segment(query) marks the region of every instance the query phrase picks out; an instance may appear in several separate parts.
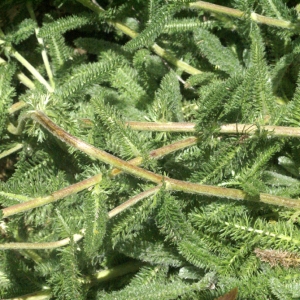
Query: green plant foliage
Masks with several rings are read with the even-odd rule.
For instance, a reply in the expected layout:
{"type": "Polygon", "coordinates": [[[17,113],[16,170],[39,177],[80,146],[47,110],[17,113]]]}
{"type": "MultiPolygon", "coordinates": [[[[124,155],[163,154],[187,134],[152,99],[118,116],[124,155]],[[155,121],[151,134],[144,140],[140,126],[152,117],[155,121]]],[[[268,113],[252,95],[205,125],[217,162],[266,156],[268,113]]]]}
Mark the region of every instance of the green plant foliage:
{"type": "Polygon", "coordinates": [[[16,45],[21,43],[21,42],[25,40],[34,33],[34,30],[36,26],[34,21],[30,19],[26,19],[19,24],[17,29],[12,32],[12,34],[8,34],[6,37],[6,40],[16,45]]]}
{"type": "Polygon", "coordinates": [[[146,93],[140,85],[137,80],[138,78],[138,74],[134,69],[126,65],[118,69],[112,74],[111,82],[113,83],[113,87],[117,89],[120,92],[121,100],[126,101],[139,102],[144,104],[148,99],[146,93]]]}
{"type": "Polygon", "coordinates": [[[53,285],[53,294],[56,298],[65,299],[84,299],[85,297],[81,282],[80,281],[80,273],[78,268],[75,245],[71,245],[62,250],[60,254],[60,265],[64,265],[64,268],[62,269],[57,268],[54,276],[52,276],[49,282],[52,287],[53,285]]]}
{"type": "Polygon", "coordinates": [[[229,48],[223,47],[219,39],[208,31],[202,28],[195,29],[194,37],[196,44],[199,48],[202,54],[217,68],[231,75],[242,72],[242,68],[238,59],[234,53],[229,48]],[[219,49],[221,50],[215,53],[214,49],[219,49]]]}
{"type": "Polygon", "coordinates": [[[156,122],[164,122],[171,121],[178,122],[183,121],[183,117],[181,109],[181,97],[179,84],[176,78],[174,73],[169,73],[164,76],[161,82],[160,88],[158,90],[155,94],[155,97],[153,102],[149,109],[150,120],[156,122]]]}
{"type": "Polygon", "coordinates": [[[130,130],[125,124],[125,123],[115,110],[107,105],[102,101],[94,98],[93,103],[99,117],[97,122],[101,123],[102,126],[107,129],[109,134],[107,136],[106,142],[111,148],[109,149],[116,149],[115,151],[118,155],[127,159],[141,156],[146,157],[147,151],[147,140],[140,136],[139,136],[137,132],[130,130]]]}
{"type": "Polygon", "coordinates": [[[299,8],[295,1],[267,0],[217,1],[184,1],[140,0],[117,1],[73,0],[35,1],[3,0],[0,6],[0,299],[195,299],[215,300],[237,287],[239,299],[299,299],[300,235],[299,226],[300,192],[300,34],[299,8]]]}
{"type": "Polygon", "coordinates": [[[103,74],[110,71],[117,66],[121,61],[117,59],[113,60],[104,62],[101,61],[96,63],[91,63],[84,65],[84,64],[72,70],[72,74],[68,77],[62,86],[56,91],[60,98],[65,98],[71,95],[76,93],[78,90],[86,87],[90,84],[100,79],[99,77],[103,74]]]}
{"type": "Polygon", "coordinates": [[[84,204],[84,208],[86,224],[85,226],[86,230],[86,237],[87,237],[84,241],[84,248],[87,255],[90,256],[94,255],[100,247],[106,231],[107,213],[105,202],[106,198],[105,193],[99,186],[95,186],[92,195],[86,199],[84,204]]]}
{"type": "Polygon", "coordinates": [[[62,35],[51,35],[53,36],[49,36],[46,40],[49,48],[49,55],[51,58],[52,63],[52,67],[55,73],[61,69],[64,70],[64,65],[70,61],[74,55],[73,56],[72,49],[65,44],[65,41],[62,35]]]}
{"type": "Polygon", "coordinates": [[[0,95],[1,99],[0,104],[0,137],[2,137],[2,134],[5,129],[7,118],[7,110],[12,103],[13,101],[13,97],[15,93],[15,89],[14,88],[11,84],[12,77],[15,71],[15,66],[12,64],[3,64],[1,65],[0,66],[0,71],[2,75],[0,79],[0,95]]]}
{"type": "Polygon", "coordinates": [[[147,274],[143,269],[131,283],[128,287],[118,292],[114,292],[105,296],[105,298],[100,296],[99,299],[129,299],[127,298],[136,299],[173,299],[178,296],[183,297],[187,294],[192,295],[194,294],[193,291],[200,291],[206,289],[209,285],[213,277],[213,274],[208,274],[201,280],[195,283],[189,284],[181,281],[175,280],[166,281],[162,274],[152,274],[159,272],[155,270],[148,270],[147,274]],[[143,290],[146,293],[142,293],[143,290]],[[140,287],[144,287],[143,289],[140,287]]]}
{"type": "Polygon", "coordinates": [[[154,3],[157,1],[151,1],[152,7],[150,9],[150,14],[148,22],[148,26],[135,38],[131,41],[126,44],[124,48],[127,50],[133,51],[144,46],[148,46],[152,45],[155,40],[163,30],[165,25],[169,21],[176,10],[177,6],[175,5],[158,5],[158,3],[154,3]]]}
{"type": "Polygon", "coordinates": [[[68,17],[59,19],[55,22],[47,23],[43,26],[39,32],[39,37],[44,38],[50,37],[54,35],[60,35],[70,30],[74,29],[79,28],[90,23],[92,19],[89,15],[83,16],[79,16],[73,15],[68,17]]]}

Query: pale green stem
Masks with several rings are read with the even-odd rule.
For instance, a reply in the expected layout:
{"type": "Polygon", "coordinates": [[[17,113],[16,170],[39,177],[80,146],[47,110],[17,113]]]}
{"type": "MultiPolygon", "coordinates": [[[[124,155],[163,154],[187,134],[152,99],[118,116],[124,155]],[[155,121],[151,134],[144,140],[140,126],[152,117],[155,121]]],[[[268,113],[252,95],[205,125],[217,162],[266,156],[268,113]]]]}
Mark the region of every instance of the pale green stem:
{"type": "Polygon", "coordinates": [[[20,72],[16,75],[17,77],[20,81],[22,83],[27,87],[30,89],[34,90],[36,88],[35,85],[32,80],[23,73],[21,72],[20,72]]]}
{"type": "MultiPolygon", "coordinates": [[[[218,13],[225,14],[232,17],[241,18],[245,17],[245,12],[244,12],[240,10],[218,5],[203,1],[199,1],[191,3],[187,4],[191,8],[201,9],[215,13],[218,13]]],[[[291,23],[292,22],[273,18],[257,14],[253,12],[250,14],[250,18],[254,21],[258,23],[265,24],[270,26],[274,26],[289,29],[295,30],[299,30],[299,25],[291,23]]]]}
{"type": "MultiPolygon", "coordinates": [[[[165,155],[178,150],[192,145],[197,142],[197,137],[190,137],[185,139],[163,147],[153,150],[149,153],[149,157],[157,159],[165,155]]],[[[140,201],[149,196],[155,193],[160,189],[161,185],[159,185],[134,197],[128,200],[112,210],[108,213],[109,219],[116,215],[140,201]]],[[[7,247],[4,249],[10,249],[10,246],[15,247],[20,247],[17,249],[24,249],[23,246],[28,249],[43,249],[44,243],[40,244],[41,243],[18,243],[18,246],[14,243],[6,243],[4,247],[7,247]]],[[[6,193],[2,192],[5,197],[9,197],[13,199],[17,199],[23,201],[21,202],[33,200],[25,196],[6,193]]],[[[45,245],[49,248],[55,248],[60,247],[66,245],[60,243],[61,241],[55,242],[45,245]]],[[[128,161],[132,164],[138,165],[138,164],[142,163],[142,156],[128,161]]],[[[117,169],[113,169],[110,174],[112,177],[117,175],[123,171],[117,169]]]]}
{"type": "MultiPolygon", "coordinates": [[[[128,173],[159,184],[165,183],[168,190],[182,191],[184,192],[231,199],[236,200],[247,200],[298,209],[300,208],[300,204],[298,200],[267,194],[263,193],[256,197],[250,197],[244,192],[240,190],[215,186],[211,186],[198,184],[177,180],[162,176],[141,168],[134,166],[127,162],[115,157],[84,142],[71,135],[55,124],[45,115],[41,112],[37,111],[27,115],[39,123],[51,133],[67,144],[76,148],[97,159],[110,164],[119,169],[128,173]]],[[[56,192],[49,196],[35,199],[34,200],[2,209],[3,217],[6,217],[36,207],[52,202],[65,197],[70,189],[78,193],[82,188],[75,189],[71,186],[56,192]]],[[[60,247],[71,242],[67,238],[61,241],[46,243],[12,243],[2,244],[0,249],[11,249],[11,247],[30,249],[43,249],[47,248],[60,247]]],[[[139,195],[130,199],[128,204],[124,204],[123,208],[116,208],[116,211],[111,213],[114,215],[136,203],[138,199],[144,199],[145,197],[139,195]]],[[[75,185],[81,186],[85,184],[81,182],[75,185]]],[[[96,180],[96,182],[88,186],[96,184],[100,180],[96,180]]],[[[156,188],[154,188],[151,192],[157,192],[156,188]]],[[[90,179],[84,181],[90,182],[90,179]]],[[[83,188],[87,188],[86,184],[83,188]]],[[[84,236],[80,235],[80,239],[84,236]]]]}
{"type": "Polygon", "coordinates": [[[41,84],[43,84],[50,93],[54,92],[54,90],[45,79],[30,63],[20,54],[15,50],[11,49],[10,54],[14,57],[33,75],[41,84]]]}
{"type": "MultiPolygon", "coordinates": [[[[21,212],[47,204],[68,196],[78,192],[95,184],[101,179],[101,175],[97,175],[90,178],[58,191],[54,192],[49,196],[35,198],[33,199],[26,196],[0,191],[0,195],[23,203],[23,205],[18,204],[6,208],[2,211],[5,215],[5,217],[19,212],[21,212]],[[6,213],[10,211],[11,214],[6,213]],[[21,209],[20,211],[16,210],[21,209]]],[[[153,150],[149,153],[149,157],[154,158],[158,158],[170,153],[178,150],[192,145],[197,142],[197,137],[191,137],[186,139],[185,139],[163,147],[153,150]]],[[[137,165],[142,163],[142,157],[138,157],[129,161],[129,163],[133,165],[137,165]]],[[[111,177],[115,176],[122,172],[118,169],[113,169],[110,174],[111,177]]],[[[130,203],[134,201],[129,200],[126,202],[130,203]]],[[[125,205],[123,210],[127,207],[124,202],[123,204],[125,205]]],[[[114,215],[117,213],[109,212],[114,215]]],[[[131,207],[133,204],[130,204],[131,207]]],[[[117,209],[120,211],[120,208],[117,209]]]]}
{"type": "Polygon", "coordinates": [[[162,186],[162,184],[160,184],[155,187],[145,191],[131,198],[125,202],[115,208],[108,213],[109,218],[111,218],[128,208],[131,207],[140,201],[146,198],[155,194],[159,191],[162,186]]]}
{"type": "MultiPolygon", "coordinates": [[[[0,154],[0,159],[4,158],[4,157],[8,156],[13,153],[17,151],[18,151],[23,148],[24,145],[20,143],[17,144],[8,150],[4,151],[1,153],[0,154]]],[[[1,194],[1,190],[0,192],[1,194]]]]}
{"type": "Polygon", "coordinates": [[[155,43],[155,44],[151,46],[151,49],[158,55],[175,66],[183,70],[189,74],[193,75],[202,73],[201,71],[193,67],[181,60],[179,60],[169,52],[166,50],[165,50],[155,43]]]}
{"type": "MultiPolygon", "coordinates": [[[[192,137],[187,138],[173,143],[157,149],[150,151],[149,156],[149,157],[153,159],[157,159],[176,151],[193,145],[197,143],[198,139],[197,138],[192,136],[192,137]]],[[[139,165],[142,163],[143,159],[142,157],[137,157],[129,161],[130,164],[135,165],[139,165]]],[[[118,169],[114,169],[110,172],[110,176],[115,176],[121,173],[122,171],[118,169]]]]}
{"type": "Polygon", "coordinates": [[[33,261],[38,264],[42,262],[43,260],[43,258],[36,253],[36,251],[29,249],[18,249],[19,253],[28,259],[29,258],[33,261]]]}
{"type": "Polygon", "coordinates": [[[214,186],[204,185],[177,180],[166,177],[163,176],[133,165],[128,162],[118,158],[87,143],[71,135],[55,124],[45,115],[41,111],[36,111],[31,113],[28,117],[30,117],[39,123],[52,134],[67,144],[103,162],[111,165],[125,172],[140,178],[151,181],[158,184],[165,182],[167,189],[199,194],[208,196],[212,196],[237,200],[247,200],[266,203],[294,208],[300,208],[300,203],[298,200],[266,194],[261,194],[257,197],[250,197],[244,192],[240,190],[229,188],[225,188],[214,186]]]}
{"type": "MultiPolygon", "coordinates": [[[[31,249],[18,249],[19,253],[28,259],[29,258],[35,262],[35,263],[40,264],[43,260],[43,258],[35,251],[31,249]]],[[[18,242],[22,242],[22,240],[19,235],[19,234],[18,230],[17,233],[15,237],[15,240],[18,242]]]]}
{"type": "MultiPolygon", "coordinates": [[[[71,239],[67,238],[62,240],[54,242],[30,243],[23,242],[11,243],[6,243],[0,244],[0,250],[17,249],[51,249],[61,247],[69,244],[70,240],[71,239]]],[[[145,191],[129,199],[125,202],[115,208],[108,213],[108,217],[111,218],[113,217],[144,199],[158,192],[162,185],[160,185],[145,191]]],[[[75,234],[72,239],[76,242],[83,238],[84,234],[84,230],[81,230],[82,234],[75,234]]],[[[16,208],[16,205],[7,208],[16,208]]],[[[4,215],[5,211],[3,210],[2,211],[4,215]]],[[[35,199],[30,201],[37,200],[35,199]]],[[[7,217],[8,215],[3,216],[7,217]]],[[[9,214],[11,215],[15,213],[9,214]]]]}
{"type": "MultiPolygon", "coordinates": [[[[4,46],[11,56],[15,57],[36,79],[42,84],[45,86],[48,91],[52,93],[54,90],[39,72],[19,53],[11,46],[5,45],[7,46],[4,46]]],[[[0,36],[2,36],[3,38],[4,34],[0,27],[0,36]]],[[[6,43],[4,40],[0,39],[0,45],[6,43]]]]}
{"type": "MultiPolygon", "coordinates": [[[[52,249],[65,246],[69,244],[71,240],[69,239],[71,238],[66,238],[61,240],[53,242],[35,243],[6,243],[0,244],[0,250],[4,250],[13,249],[17,250],[20,249],[42,249],[40,250],[48,249],[52,249]]],[[[83,234],[74,234],[73,237],[73,242],[77,242],[83,238],[83,234]]]]}
{"type": "MultiPolygon", "coordinates": [[[[272,136],[281,137],[300,137],[300,127],[293,127],[277,126],[265,125],[259,126],[252,124],[228,124],[220,126],[220,133],[227,134],[242,134],[253,135],[258,131],[262,132],[263,131],[271,132],[272,136]]],[[[196,123],[188,123],[170,122],[166,123],[148,122],[125,122],[130,128],[134,130],[145,131],[180,132],[195,132],[196,123]]]]}
{"type": "Polygon", "coordinates": [[[12,114],[22,109],[28,105],[27,103],[23,101],[21,101],[14,103],[8,110],[9,114],[12,114]]]}
{"type": "Polygon", "coordinates": [[[21,203],[2,209],[3,217],[5,218],[9,216],[35,208],[54,202],[70,195],[73,195],[98,183],[102,180],[102,174],[99,174],[92,177],[75,184],[69,186],[60,190],[54,192],[50,195],[43,197],[38,197],[26,202],[21,203]]]}
{"type": "Polygon", "coordinates": [[[178,132],[195,132],[195,128],[196,124],[195,123],[181,122],[170,122],[166,123],[150,122],[140,122],[130,121],[125,123],[127,124],[125,125],[129,125],[131,129],[136,130],[143,131],[147,131],[178,132]]]}
{"type": "Polygon", "coordinates": [[[36,25],[35,31],[38,42],[42,47],[42,51],[41,53],[45,68],[50,82],[52,88],[54,89],[55,87],[55,83],[53,79],[53,74],[50,65],[43,39],[38,37],[39,29],[37,23],[38,25],[32,6],[32,1],[27,1],[26,5],[29,12],[31,18],[35,21],[36,25]]]}
{"type": "MultiPolygon", "coordinates": [[[[155,53],[163,58],[167,61],[176,66],[180,68],[189,74],[198,74],[202,73],[201,71],[180,60],[179,60],[166,50],[165,50],[156,44],[154,44],[151,48],[155,53]]],[[[134,31],[125,25],[120,22],[112,20],[109,20],[108,23],[112,25],[119,30],[132,38],[138,37],[138,33],[134,31]]],[[[105,11],[101,6],[97,5],[92,1],[88,0],[76,0],[81,3],[85,6],[97,13],[102,13],[105,11]]]]}
{"type": "Polygon", "coordinates": [[[300,128],[298,127],[275,126],[267,125],[257,126],[253,124],[228,124],[226,125],[222,125],[221,128],[220,132],[225,134],[238,133],[251,134],[249,135],[254,134],[258,131],[260,132],[265,131],[270,132],[271,135],[277,137],[300,137],[300,128]]]}
{"type": "MultiPolygon", "coordinates": [[[[10,45],[5,45],[7,46],[4,46],[10,55],[14,57],[17,60],[34,76],[41,84],[45,86],[47,90],[51,93],[54,92],[53,88],[52,88],[43,76],[39,73],[37,69],[32,66],[23,56],[10,45]]],[[[4,34],[0,27],[0,36],[2,37],[5,35],[4,34]]],[[[0,39],[0,45],[6,43],[4,40],[0,39]]]]}
{"type": "Polygon", "coordinates": [[[11,123],[8,124],[7,129],[11,134],[17,135],[21,135],[22,132],[27,118],[28,118],[28,115],[26,114],[24,114],[20,116],[18,120],[18,126],[16,127],[11,123]]]}
{"type": "Polygon", "coordinates": [[[86,283],[95,284],[116,278],[129,273],[136,272],[144,263],[137,261],[132,261],[134,262],[129,262],[106,270],[102,270],[94,274],[90,277],[86,279],[86,283]]]}
{"type": "Polygon", "coordinates": [[[47,130],[52,134],[62,141],[87,154],[92,157],[111,165],[123,171],[131,174],[137,177],[141,177],[145,179],[156,183],[160,183],[162,176],[135,166],[134,166],[128,162],[118,158],[89,144],[71,135],[67,132],[58,126],[48,118],[45,114],[40,111],[33,111],[26,116],[31,118],[43,126],[47,130]]]}
{"type": "MultiPolygon", "coordinates": [[[[239,190],[219,188],[220,187],[207,186],[180,181],[165,177],[160,176],[161,182],[165,181],[168,188],[172,190],[178,190],[195,193],[205,194],[213,196],[218,196],[234,199],[248,199],[245,193],[239,190]],[[204,191],[206,187],[208,191],[204,191]]],[[[69,243],[70,239],[65,239],[57,242],[43,243],[13,243],[1,244],[0,249],[43,249],[46,247],[47,249],[59,247],[63,246],[69,243]]],[[[182,148],[195,144],[197,141],[197,137],[191,137],[186,139],[164,147],[151,151],[149,155],[150,157],[157,158],[182,148]]],[[[265,194],[260,194],[258,199],[250,199],[255,201],[295,208],[300,208],[300,206],[297,200],[265,194]]],[[[132,206],[143,199],[157,192],[161,185],[159,185],[132,198],[109,212],[109,218],[132,206]]],[[[227,132],[237,133],[237,128],[240,129],[245,130],[245,125],[238,126],[237,124],[225,125],[226,126],[224,130],[227,132]]],[[[142,158],[136,158],[128,162],[131,164],[139,164],[142,162],[142,158]]],[[[62,129],[57,132],[50,131],[64,141],[62,129]]],[[[113,169],[110,176],[114,176],[120,173],[120,169],[113,169]]],[[[77,235],[74,239],[78,240],[82,238],[82,235],[77,235]]],[[[52,196],[60,192],[60,191],[52,193],[52,196]]],[[[284,133],[289,129],[291,128],[285,128],[284,133]]],[[[248,128],[254,130],[252,125],[248,128]]],[[[49,129],[54,127],[48,125],[49,129]]],[[[141,169],[139,170],[148,172],[148,171],[141,169]]],[[[74,143],[72,146],[76,147],[74,143]]],[[[11,208],[7,208],[3,210],[10,209],[11,208]]],[[[43,198],[48,198],[48,196],[43,198]]]]}
{"type": "MultiPolygon", "coordinates": [[[[20,81],[22,83],[26,86],[31,89],[35,89],[35,85],[34,84],[24,73],[20,72],[18,72],[16,76],[17,76],[17,77],[20,81]]],[[[4,63],[2,64],[8,63],[5,60],[0,57],[0,64],[4,63]]]]}
{"type": "MultiPolygon", "coordinates": [[[[113,267],[109,269],[99,271],[91,276],[89,276],[83,279],[83,283],[91,286],[122,276],[126,274],[131,273],[138,271],[140,267],[144,265],[142,262],[132,261],[113,267]]],[[[14,298],[10,298],[10,300],[47,300],[52,298],[52,290],[46,286],[44,290],[43,290],[28,294],[14,298]]]]}
{"type": "Polygon", "coordinates": [[[52,293],[51,289],[47,289],[43,290],[28,294],[12,298],[6,299],[9,300],[47,300],[52,298],[52,293]]]}

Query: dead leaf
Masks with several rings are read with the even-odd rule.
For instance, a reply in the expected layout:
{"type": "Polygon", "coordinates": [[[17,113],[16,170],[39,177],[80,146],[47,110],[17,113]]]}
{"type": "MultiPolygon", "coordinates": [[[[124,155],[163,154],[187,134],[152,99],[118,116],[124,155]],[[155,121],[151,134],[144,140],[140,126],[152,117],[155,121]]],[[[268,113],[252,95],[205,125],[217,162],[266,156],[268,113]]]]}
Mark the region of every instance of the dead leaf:
{"type": "Polygon", "coordinates": [[[233,289],[227,293],[222,296],[219,296],[221,297],[214,299],[217,300],[236,300],[237,298],[238,293],[238,289],[237,287],[233,289]]]}

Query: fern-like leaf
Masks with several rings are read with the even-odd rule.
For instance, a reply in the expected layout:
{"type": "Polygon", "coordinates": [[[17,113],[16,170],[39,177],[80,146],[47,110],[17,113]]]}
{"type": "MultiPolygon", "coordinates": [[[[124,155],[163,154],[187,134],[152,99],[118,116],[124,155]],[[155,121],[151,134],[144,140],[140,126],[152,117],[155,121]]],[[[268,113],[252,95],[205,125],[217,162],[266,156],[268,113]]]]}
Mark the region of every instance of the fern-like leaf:
{"type": "Polygon", "coordinates": [[[92,102],[96,110],[98,116],[102,124],[105,128],[110,133],[108,137],[109,144],[114,145],[114,147],[119,154],[125,158],[131,158],[141,156],[146,158],[147,152],[147,141],[141,136],[136,132],[131,130],[125,124],[121,117],[113,107],[111,107],[103,101],[99,99],[93,99],[92,102]]]}
{"type": "Polygon", "coordinates": [[[194,37],[196,44],[200,50],[210,62],[218,68],[230,75],[241,73],[243,70],[241,65],[238,59],[236,54],[232,53],[234,52],[228,48],[223,46],[218,38],[207,30],[203,28],[198,28],[200,29],[195,30],[194,37]]]}
{"type": "Polygon", "coordinates": [[[118,89],[120,93],[121,98],[125,101],[129,102],[129,100],[132,104],[139,103],[143,105],[149,101],[148,97],[145,91],[139,83],[137,79],[138,75],[136,71],[132,68],[126,65],[122,67],[118,67],[116,71],[112,73],[111,82],[112,82],[112,86],[118,89]]]}
{"type": "Polygon", "coordinates": [[[80,278],[80,272],[78,268],[77,261],[76,252],[74,242],[71,245],[63,249],[60,254],[62,265],[65,267],[61,270],[56,270],[52,275],[52,276],[48,282],[51,284],[52,288],[53,295],[58,299],[64,299],[68,300],[75,299],[85,299],[80,278]]]}
{"type": "Polygon", "coordinates": [[[163,30],[165,25],[177,9],[177,5],[171,5],[167,4],[169,5],[164,5],[155,11],[155,16],[151,16],[151,22],[138,36],[127,43],[124,47],[125,50],[133,51],[142,47],[152,45],[157,37],[160,35],[163,30]]]}
{"type": "Polygon", "coordinates": [[[190,298],[195,296],[194,292],[198,291],[205,290],[213,283],[214,279],[214,273],[207,273],[203,279],[195,283],[189,284],[183,282],[179,280],[174,280],[170,281],[159,279],[161,280],[154,280],[146,285],[144,285],[142,290],[140,285],[131,285],[127,287],[120,291],[113,292],[98,299],[105,299],[109,300],[116,299],[122,300],[129,299],[152,300],[160,299],[164,300],[173,299],[186,296],[190,298]]]}
{"type": "Polygon", "coordinates": [[[73,74],[66,79],[65,83],[56,90],[57,93],[60,97],[65,98],[75,93],[82,88],[86,87],[100,78],[108,72],[109,72],[119,65],[120,61],[119,59],[112,59],[114,60],[104,62],[102,61],[94,63],[90,63],[85,65],[83,64],[76,68],[74,68],[72,72],[73,74]]]}
{"type": "Polygon", "coordinates": [[[106,198],[105,192],[98,186],[95,186],[92,195],[88,196],[84,203],[84,211],[86,223],[85,232],[84,247],[86,254],[90,257],[94,255],[99,249],[102,243],[106,230],[107,215],[107,211],[105,202],[106,198]]]}
{"type": "Polygon", "coordinates": [[[183,121],[183,116],[181,108],[182,104],[182,97],[180,91],[178,80],[173,72],[171,72],[164,76],[161,82],[159,90],[155,94],[155,100],[149,108],[149,115],[151,120],[157,122],[183,121]]]}
{"type": "Polygon", "coordinates": [[[0,77],[0,136],[1,138],[3,133],[6,128],[6,124],[8,116],[8,111],[7,111],[9,107],[12,103],[15,90],[12,86],[12,83],[11,83],[13,75],[15,71],[15,66],[12,64],[3,64],[1,65],[0,66],[0,72],[1,76],[0,77]]]}
{"type": "Polygon", "coordinates": [[[26,19],[22,21],[14,31],[6,36],[6,39],[16,45],[20,44],[21,42],[25,40],[34,33],[36,26],[35,22],[31,19],[26,19]]]}
{"type": "Polygon", "coordinates": [[[52,36],[49,36],[49,37],[45,39],[45,44],[48,46],[52,64],[54,71],[59,71],[66,63],[68,60],[69,62],[73,55],[73,52],[70,47],[67,46],[64,39],[62,35],[56,35],[52,36]]]}
{"type": "Polygon", "coordinates": [[[41,28],[38,34],[39,37],[46,38],[56,35],[59,35],[71,30],[82,27],[83,26],[91,23],[93,20],[90,16],[86,15],[73,15],[63,18],[61,18],[53,22],[44,24],[41,28]]]}

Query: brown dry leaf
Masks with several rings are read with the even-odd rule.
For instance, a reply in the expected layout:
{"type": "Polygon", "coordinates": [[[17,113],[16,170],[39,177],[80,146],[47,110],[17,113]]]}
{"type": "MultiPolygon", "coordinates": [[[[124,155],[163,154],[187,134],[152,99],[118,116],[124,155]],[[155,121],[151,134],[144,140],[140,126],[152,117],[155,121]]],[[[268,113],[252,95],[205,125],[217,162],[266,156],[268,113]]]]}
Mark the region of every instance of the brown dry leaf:
{"type": "Polygon", "coordinates": [[[261,261],[269,263],[271,267],[272,267],[280,265],[286,267],[284,268],[294,267],[298,267],[300,264],[300,256],[296,253],[285,251],[269,249],[261,249],[257,248],[253,251],[256,255],[261,261]]]}
{"type": "Polygon", "coordinates": [[[214,299],[217,300],[236,300],[237,298],[238,293],[238,289],[237,287],[233,289],[227,293],[222,296],[219,296],[221,297],[214,299]]]}

